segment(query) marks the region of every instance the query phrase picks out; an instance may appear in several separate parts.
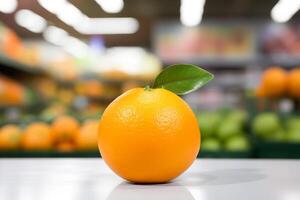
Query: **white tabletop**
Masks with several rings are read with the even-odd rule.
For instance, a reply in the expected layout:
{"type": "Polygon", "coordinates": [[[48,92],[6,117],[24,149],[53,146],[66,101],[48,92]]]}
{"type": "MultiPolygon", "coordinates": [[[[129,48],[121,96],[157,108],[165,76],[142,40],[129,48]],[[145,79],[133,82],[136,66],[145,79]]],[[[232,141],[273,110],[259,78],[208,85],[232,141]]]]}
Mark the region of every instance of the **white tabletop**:
{"type": "Polygon", "coordinates": [[[233,200],[237,199],[250,200],[300,200],[300,161],[294,160],[225,160],[201,159],[196,161],[189,170],[169,184],[147,185],[136,185],[128,183],[115,175],[104,163],[101,159],[0,159],[0,199],[5,200],[121,200],[210,200],[214,199],[219,200],[233,200]]]}

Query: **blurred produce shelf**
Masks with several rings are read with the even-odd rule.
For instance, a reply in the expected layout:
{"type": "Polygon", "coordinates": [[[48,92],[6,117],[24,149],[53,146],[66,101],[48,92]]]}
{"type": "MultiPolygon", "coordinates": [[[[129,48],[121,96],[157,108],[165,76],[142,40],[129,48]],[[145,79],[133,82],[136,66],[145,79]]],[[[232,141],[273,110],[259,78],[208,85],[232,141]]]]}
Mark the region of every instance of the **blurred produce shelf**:
{"type": "Polygon", "coordinates": [[[294,23],[289,24],[271,23],[267,21],[262,21],[256,20],[252,21],[248,20],[227,20],[217,21],[209,19],[200,26],[193,29],[189,29],[181,25],[177,22],[163,21],[156,25],[153,32],[153,43],[154,51],[165,64],[180,63],[191,63],[202,66],[209,67],[240,68],[251,67],[254,65],[262,68],[275,65],[280,65],[284,67],[290,67],[299,66],[300,61],[299,57],[300,51],[297,45],[300,40],[300,35],[297,27],[294,23]]]}
{"type": "Polygon", "coordinates": [[[25,73],[29,75],[40,75],[45,74],[43,70],[40,69],[42,68],[35,66],[30,66],[26,64],[24,64],[9,58],[1,54],[0,55],[0,63],[1,71],[3,70],[7,71],[11,71],[16,70],[20,72],[25,73]]]}
{"type": "Polygon", "coordinates": [[[300,158],[300,119],[299,115],[284,114],[280,114],[280,112],[269,111],[255,114],[249,122],[251,127],[252,138],[255,150],[254,154],[258,158],[284,158],[288,159],[295,158],[300,158]]]}
{"type": "Polygon", "coordinates": [[[57,158],[62,157],[60,158],[67,157],[87,158],[90,157],[100,157],[100,153],[97,151],[90,151],[72,152],[64,152],[46,151],[45,152],[39,151],[40,152],[34,151],[0,151],[0,158],[29,158],[27,157],[35,158],[52,157],[57,158]]]}
{"type": "MultiPolygon", "coordinates": [[[[195,110],[199,108],[198,118],[202,139],[201,150],[198,157],[229,158],[300,158],[300,119],[296,120],[295,128],[289,128],[291,116],[300,116],[300,82],[299,59],[300,51],[298,47],[293,54],[289,53],[296,43],[289,43],[289,48],[280,52],[266,45],[264,39],[260,40],[254,27],[246,24],[241,27],[229,26],[222,24],[203,26],[196,31],[196,35],[189,31],[177,32],[172,29],[164,30],[155,37],[162,40],[154,41],[154,50],[157,54],[154,60],[159,56],[166,66],[176,63],[192,63],[207,68],[212,68],[216,78],[205,93],[194,93],[194,98],[189,102],[188,95],[184,98],[195,110]],[[252,90],[259,78],[260,72],[264,67],[269,69],[262,73],[261,83],[254,92],[252,90]],[[248,87],[246,79],[249,74],[252,85],[248,87]],[[245,88],[249,89],[252,96],[247,96],[245,88]],[[253,76],[247,71],[259,71],[253,76]],[[231,109],[215,110],[223,106],[231,109]],[[296,76],[289,76],[296,69],[296,76]],[[274,70],[274,65],[283,66],[274,70]],[[287,86],[287,82],[295,84],[287,86]],[[212,40],[205,39],[213,36],[212,40]],[[200,46],[207,42],[206,46],[200,46]],[[290,67],[295,69],[284,69],[290,67]],[[203,103],[204,98],[208,99],[203,103]],[[209,101],[211,106],[207,106],[209,101]]],[[[97,131],[91,131],[86,129],[96,129],[100,117],[106,106],[118,96],[129,89],[149,85],[161,68],[161,62],[154,62],[143,57],[141,64],[147,64],[146,66],[138,64],[135,69],[129,62],[124,69],[124,64],[116,55],[110,56],[112,61],[120,61],[120,63],[108,62],[99,63],[79,62],[72,57],[44,62],[41,58],[31,63],[28,59],[13,57],[3,51],[0,55],[0,71],[3,81],[1,86],[8,85],[6,92],[0,93],[0,98],[3,102],[0,106],[0,143],[8,145],[15,145],[11,151],[0,147],[0,157],[99,157],[96,140],[97,131]],[[25,131],[31,126],[27,133],[31,136],[41,132],[41,128],[48,133],[53,129],[53,122],[62,115],[67,115],[72,118],[60,123],[58,134],[52,141],[48,138],[27,142],[34,147],[26,148],[21,140],[13,144],[16,135],[21,138],[25,131]],[[59,138],[64,137],[65,128],[73,126],[73,131],[68,130],[69,138],[65,141],[59,138]],[[50,147],[40,147],[32,152],[41,142],[49,139],[50,147]],[[94,147],[81,149],[77,146],[82,141],[94,147]],[[93,125],[83,129],[85,122],[94,119],[93,125]],[[139,72],[138,69],[150,68],[156,65],[155,70],[139,72]],[[15,127],[2,131],[3,127],[10,124],[15,127]],[[82,132],[83,136],[79,139],[74,132],[82,132]],[[20,79],[14,75],[21,75],[20,79]],[[12,104],[15,98],[16,103],[12,104]],[[6,136],[1,136],[5,132],[6,136]]],[[[97,56],[97,61],[102,61],[108,56],[104,54],[101,59],[97,56]]],[[[283,34],[279,34],[281,39],[288,38],[283,34]]],[[[277,38],[271,38],[273,43],[277,43],[277,38]]],[[[123,52],[128,53],[129,49],[125,48],[123,52]]],[[[266,34],[268,40],[272,36],[266,34]]],[[[46,52],[47,58],[50,53],[46,52]]],[[[133,58],[137,56],[127,56],[133,58]]],[[[265,26],[259,28],[265,29],[265,26]]]]}
{"type": "MultiPolygon", "coordinates": [[[[47,151],[43,152],[43,151],[36,152],[38,151],[0,151],[0,157],[4,158],[15,157],[20,157],[18,158],[27,157],[101,157],[100,153],[97,151],[81,151],[75,152],[77,151],[71,152],[65,152],[47,151]]],[[[224,151],[217,152],[211,151],[206,151],[204,150],[199,152],[198,158],[253,158],[253,152],[251,151],[240,152],[224,151]]]]}
{"type": "Polygon", "coordinates": [[[298,67],[290,70],[286,70],[281,67],[270,67],[263,72],[260,82],[255,91],[254,95],[250,94],[247,100],[247,107],[250,118],[248,123],[255,149],[255,155],[259,158],[300,158],[300,100],[300,78],[300,68],[298,67]]]}

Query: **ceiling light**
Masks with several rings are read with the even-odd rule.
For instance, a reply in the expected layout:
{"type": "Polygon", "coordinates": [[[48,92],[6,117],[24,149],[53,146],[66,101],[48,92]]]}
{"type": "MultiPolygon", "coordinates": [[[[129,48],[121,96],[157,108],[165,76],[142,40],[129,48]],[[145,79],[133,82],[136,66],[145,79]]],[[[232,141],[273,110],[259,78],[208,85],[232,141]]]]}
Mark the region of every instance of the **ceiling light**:
{"type": "Polygon", "coordinates": [[[64,30],[60,28],[53,26],[48,26],[44,32],[43,35],[44,39],[50,43],[51,43],[58,46],[63,46],[66,41],[68,37],[68,33],[64,30]]]}
{"type": "Polygon", "coordinates": [[[96,0],[96,1],[101,7],[105,12],[110,13],[117,13],[121,12],[124,6],[124,4],[123,0],[96,0]]]}
{"type": "Polygon", "coordinates": [[[50,12],[56,14],[62,10],[66,9],[65,8],[65,4],[66,5],[69,3],[65,0],[38,0],[38,3],[44,8],[50,12]]]}
{"type": "MultiPolygon", "coordinates": [[[[84,14],[76,7],[72,4],[65,0],[38,0],[39,4],[50,12],[54,14],[62,21],[66,24],[73,27],[77,31],[82,34],[130,34],[134,33],[138,30],[139,26],[138,21],[134,18],[125,18],[127,17],[121,18],[90,18],[84,14]]],[[[118,12],[122,10],[124,4],[123,0],[97,0],[103,7],[104,11],[105,9],[109,12],[118,12]]]]}
{"type": "Polygon", "coordinates": [[[195,26],[201,23],[205,2],[205,0],[181,0],[180,13],[180,19],[182,24],[186,26],[195,26]]]}
{"type": "Polygon", "coordinates": [[[68,25],[73,26],[78,23],[83,23],[83,21],[86,16],[76,7],[72,4],[69,3],[64,6],[64,9],[61,10],[57,12],[57,17],[62,21],[68,25]]]}
{"type": "Polygon", "coordinates": [[[130,34],[134,33],[138,30],[139,26],[139,25],[138,21],[134,18],[129,18],[123,17],[125,18],[90,18],[84,23],[80,23],[76,26],[75,27],[76,30],[82,34],[130,34]]]}
{"type": "Polygon", "coordinates": [[[279,23],[283,23],[289,21],[292,17],[300,8],[300,0],[279,0],[276,4],[272,9],[271,12],[271,16],[274,21],[279,23]]]}
{"type": "Polygon", "coordinates": [[[50,12],[54,14],[62,21],[66,24],[70,26],[73,26],[78,23],[83,23],[85,19],[87,16],[82,13],[79,9],[72,4],[65,0],[51,0],[53,1],[45,0],[38,0],[39,4],[43,7],[50,12]]]}
{"type": "Polygon", "coordinates": [[[7,13],[7,14],[12,13],[16,10],[17,6],[17,0],[1,0],[0,3],[0,12],[7,13]]]}
{"type": "Polygon", "coordinates": [[[47,24],[46,20],[37,14],[29,10],[28,10],[22,9],[24,10],[19,10],[15,15],[15,19],[17,24],[27,29],[32,32],[36,33],[40,33],[41,32],[45,29],[47,24]]]}

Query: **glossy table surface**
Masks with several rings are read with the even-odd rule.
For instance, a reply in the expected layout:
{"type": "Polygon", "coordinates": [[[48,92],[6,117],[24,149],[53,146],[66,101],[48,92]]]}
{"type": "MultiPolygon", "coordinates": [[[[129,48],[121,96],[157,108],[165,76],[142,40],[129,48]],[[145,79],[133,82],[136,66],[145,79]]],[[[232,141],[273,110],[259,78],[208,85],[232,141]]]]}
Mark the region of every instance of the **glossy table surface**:
{"type": "Polygon", "coordinates": [[[182,175],[170,183],[153,185],[137,185],[129,183],[116,176],[105,164],[101,159],[0,159],[0,199],[5,200],[121,200],[202,200],[223,199],[233,200],[237,199],[250,200],[300,200],[300,160],[227,160],[202,159],[195,161],[191,168],[182,175]]]}

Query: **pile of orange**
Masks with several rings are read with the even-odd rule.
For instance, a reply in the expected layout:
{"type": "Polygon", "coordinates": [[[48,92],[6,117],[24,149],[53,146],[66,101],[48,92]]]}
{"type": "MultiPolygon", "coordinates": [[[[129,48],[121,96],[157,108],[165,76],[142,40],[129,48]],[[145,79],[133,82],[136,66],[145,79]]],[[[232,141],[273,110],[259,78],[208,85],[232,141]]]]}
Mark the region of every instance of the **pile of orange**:
{"type": "Polygon", "coordinates": [[[75,84],[75,91],[76,91],[78,95],[83,96],[94,98],[96,98],[109,99],[114,98],[119,95],[121,91],[119,90],[121,89],[119,84],[106,84],[100,81],[95,79],[90,79],[92,80],[82,80],[75,84]]]}
{"type": "Polygon", "coordinates": [[[87,80],[85,81],[80,83],[79,82],[77,86],[76,84],[76,89],[78,93],[79,94],[84,96],[95,97],[103,96],[105,91],[103,90],[105,89],[102,83],[96,80],[87,80]]]}
{"type": "Polygon", "coordinates": [[[97,144],[98,128],[98,121],[94,120],[87,120],[82,126],[80,130],[79,134],[77,134],[75,139],[76,143],[76,146],[78,150],[94,150],[98,148],[97,144]]]}
{"type": "Polygon", "coordinates": [[[3,126],[0,130],[0,150],[14,150],[37,151],[54,151],[54,150],[62,152],[83,151],[90,151],[97,150],[97,138],[98,120],[87,120],[81,126],[79,123],[74,117],[70,116],[59,116],[50,124],[42,122],[34,122],[27,125],[25,129],[21,129],[19,126],[10,124],[3,126]]]}
{"type": "Polygon", "coordinates": [[[289,71],[286,70],[280,67],[271,67],[264,71],[264,72],[262,76],[260,84],[256,90],[256,96],[266,98],[277,98],[285,96],[287,96],[300,100],[300,68],[295,68],[289,71]]]}
{"type": "Polygon", "coordinates": [[[34,151],[41,150],[51,150],[53,146],[53,135],[50,126],[45,123],[39,122],[34,122],[26,127],[26,128],[22,135],[21,143],[21,147],[26,150],[34,151]]]}
{"type": "Polygon", "coordinates": [[[76,150],[84,151],[91,150],[97,150],[97,136],[98,120],[89,120],[83,123],[81,127],[78,121],[74,118],[70,116],[61,116],[56,118],[52,124],[53,133],[55,140],[54,142],[56,146],[58,151],[68,152],[76,150]]]}
{"type": "Polygon", "coordinates": [[[2,127],[0,133],[0,150],[14,150],[19,148],[20,147],[21,135],[21,130],[18,126],[14,125],[6,125],[2,127]]]}
{"type": "Polygon", "coordinates": [[[26,96],[25,89],[22,85],[15,81],[9,78],[4,76],[0,76],[0,105],[6,106],[7,105],[20,105],[24,104],[26,100],[26,96]]]}

